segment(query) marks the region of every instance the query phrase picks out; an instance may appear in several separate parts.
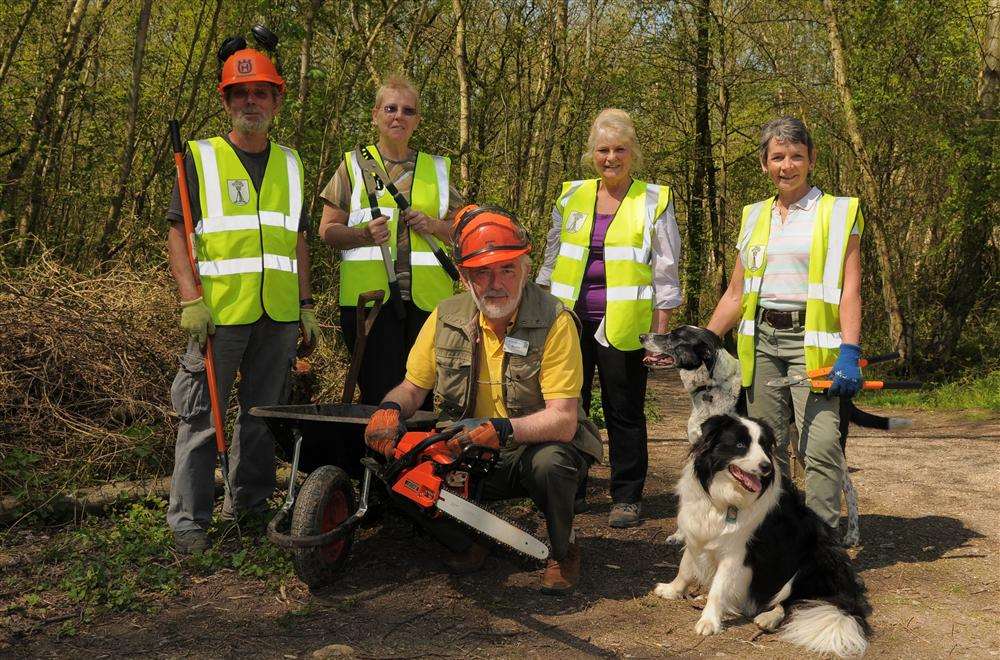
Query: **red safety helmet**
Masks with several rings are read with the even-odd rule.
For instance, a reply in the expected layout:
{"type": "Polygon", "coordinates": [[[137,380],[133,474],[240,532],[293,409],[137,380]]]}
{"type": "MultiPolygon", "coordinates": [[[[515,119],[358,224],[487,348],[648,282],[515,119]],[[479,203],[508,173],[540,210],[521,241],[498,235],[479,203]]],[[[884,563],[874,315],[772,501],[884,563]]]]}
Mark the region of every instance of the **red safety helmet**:
{"type": "Polygon", "coordinates": [[[282,94],[285,90],[285,82],[268,56],[261,52],[250,48],[245,48],[235,52],[224,62],[218,87],[219,92],[223,93],[226,87],[240,83],[265,82],[275,84],[282,94]]]}
{"type": "Polygon", "coordinates": [[[470,204],[459,210],[455,217],[452,233],[455,260],[458,265],[465,268],[474,268],[509,260],[528,253],[531,247],[525,230],[510,213],[498,207],[470,204]]]}

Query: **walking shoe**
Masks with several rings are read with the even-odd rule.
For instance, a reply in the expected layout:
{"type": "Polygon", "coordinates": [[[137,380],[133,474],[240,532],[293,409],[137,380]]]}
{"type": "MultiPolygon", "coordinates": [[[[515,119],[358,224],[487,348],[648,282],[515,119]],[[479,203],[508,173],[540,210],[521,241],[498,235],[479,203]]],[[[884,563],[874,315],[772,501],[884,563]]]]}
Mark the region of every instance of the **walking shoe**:
{"type": "Polygon", "coordinates": [[[609,514],[609,525],[613,528],[625,528],[638,525],[641,521],[641,502],[634,503],[615,503],[612,508],[609,514]]]}
{"type": "Polygon", "coordinates": [[[571,542],[567,554],[561,561],[549,559],[541,577],[541,591],[546,594],[555,595],[565,594],[573,590],[576,586],[580,576],[581,560],[579,548],[576,542],[571,542]]]}
{"type": "Polygon", "coordinates": [[[475,572],[481,569],[490,551],[489,547],[477,543],[473,543],[465,552],[449,552],[444,562],[450,573],[457,575],[467,574],[475,572]]]}
{"type": "Polygon", "coordinates": [[[209,548],[208,534],[201,528],[178,531],[174,531],[174,542],[176,550],[183,554],[200,554],[209,548]]]}

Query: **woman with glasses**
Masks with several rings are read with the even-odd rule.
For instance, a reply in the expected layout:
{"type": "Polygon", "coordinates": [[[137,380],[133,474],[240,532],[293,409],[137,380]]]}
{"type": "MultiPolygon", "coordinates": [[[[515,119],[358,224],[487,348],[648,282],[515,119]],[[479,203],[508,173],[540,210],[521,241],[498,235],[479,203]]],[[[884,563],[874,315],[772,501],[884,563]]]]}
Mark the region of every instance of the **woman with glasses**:
{"type": "Polygon", "coordinates": [[[450,159],[411,149],[410,138],[420,122],[419,93],[407,78],[389,75],[379,87],[372,112],[372,126],[378,130],[376,143],[345,154],[343,161],[320,195],[324,203],[319,232],[325,243],[340,251],[340,290],[341,326],[348,348],[355,342],[358,295],[379,288],[389,294],[388,278],[380,247],[387,243],[405,312],[400,319],[395,301],[388,300],[369,333],[359,375],[360,403],[377,405],[391,388],[403,379],[407,354],[426,318],[440,300],[453,294],[453,282],[434,256],[433,249],[448,243],[451,217],[465,203],[449,181],[450,159]],[[411,205],[403,212],[384,184],[392,183],[411,205]],[[363,169],[374,170],[379,179],[374,192],[367,189],[363,169]],[[368,193],[377,193],[378,209],[371,209],[368,193]]]}
{"type": "MultiPolygon", "coordinates": [[[[600,379],[601,401],[609,436],[612,508],[608,518],[611,527],[629,527],[640,523],[642,494],[648,465],[647,435],[644,403],[647,378],[646,364],[653,359],[641,349],[639,334],[666,331],[672,310],[682,303],[679,276],[680,239],[669,188],[633,178],[632,172],[641,165],[641,154],[631,117],[620,109],[604,109],[593,122],[583,162],[594,169],[600,178],[565,182],[553,210],[545,257],[536,281],[574,310],[581,320],[584,381],[581,396],[585,411],[590,409],[592,377],[596,366],[600,379]]],[[[578,491],[577,506],[580,511],[585,507],[585,482],[578,491]]]]}

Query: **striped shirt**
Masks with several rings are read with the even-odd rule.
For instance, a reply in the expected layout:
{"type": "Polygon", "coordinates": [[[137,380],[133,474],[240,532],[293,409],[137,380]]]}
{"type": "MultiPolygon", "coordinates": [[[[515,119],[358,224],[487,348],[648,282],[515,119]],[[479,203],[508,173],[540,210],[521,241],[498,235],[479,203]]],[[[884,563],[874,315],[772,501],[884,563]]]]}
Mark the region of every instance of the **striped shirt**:
{"type": "MultiPolygon", "coordinates": [[[[777,204],[772,204],[771,225],[766,254],[767,258],[766,268],[762,278],[759,305],[764,308],[779,310],[805,310],[808,290],[808,271],[813,229],[819,201],[823,193],[814,185],[803,197],[789,206],[786,219],[783,223],[777,204]]],[[[856,226],[851,233],[857,235],[858,231],[856,226]]]]}

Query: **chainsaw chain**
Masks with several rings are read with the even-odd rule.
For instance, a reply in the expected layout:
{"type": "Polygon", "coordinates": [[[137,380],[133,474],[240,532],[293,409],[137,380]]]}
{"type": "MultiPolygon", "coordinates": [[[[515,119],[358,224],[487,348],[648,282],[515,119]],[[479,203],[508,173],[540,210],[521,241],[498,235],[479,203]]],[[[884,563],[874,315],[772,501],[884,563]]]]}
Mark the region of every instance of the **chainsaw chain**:
{"type": "MultiPolygon", "coordinates": [[[[503,546],[520,557],[529,559],[536,562],[542,561],[535,557],[526,553],[502,540],[488,535],[467,524],[462,520],[451,515],[446,512],[442,511],[440,512],[450,520],[457,522],[465,529],[469,531],[478,538],[488,539],[493,542],[503,546]]],[[[481,502],[476,502],[465,498],[448,488],[450,493],[464,499],[468,502],[540,541],[536,535],[517,522],[501,514],[491,507],[485,505],[481,502]]],[[[551,546],[548,542],[543,542],[545,546],[549,549],[551,557],[551,546]]]]}

